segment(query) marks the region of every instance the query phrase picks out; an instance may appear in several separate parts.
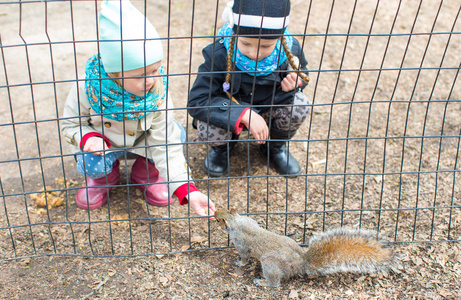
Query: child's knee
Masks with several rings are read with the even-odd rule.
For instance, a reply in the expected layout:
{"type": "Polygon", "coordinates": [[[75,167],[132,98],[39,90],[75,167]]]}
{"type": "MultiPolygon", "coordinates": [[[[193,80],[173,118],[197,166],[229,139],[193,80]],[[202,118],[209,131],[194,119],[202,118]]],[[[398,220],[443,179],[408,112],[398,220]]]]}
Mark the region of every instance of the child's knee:
{"type": "Polygon", "coordinates": [[[306,95],[305,95],[301,92],[296,92],[293,104],[294,108],[293,115],[296,115],[300,120],[301,118],[303,122],[306,119],[309,113],[310,109],[310,105],[309,100],[306,95]]]}
{"type": "Polygon", "coordinates": [[[295,105],[309,105],[309,100],[305,94],[303,92],[299,91],[295,93],[295,95],[293,103],[295,105]]]}
{"type": "Polygon", "coordinates": [[[228,140],[232,139],[232,132],[226,129],[214,126],[205,122],[199,121],[197,123],[197,134],[200,140],[203,141],[214,142],[209,144],[212,146],[217,146],[226,144],[228,140]]]}
{"type": "Polygon", "coordinates": [[[308,98],[301,92],[297,92],[293,102],[293,106],[291,111],[289,120],[285,120],[284,125],[279,129],[286,130],[295,130],[299,128],[304,122],[306,120],[310,110],[310,106],[308,98]]]}

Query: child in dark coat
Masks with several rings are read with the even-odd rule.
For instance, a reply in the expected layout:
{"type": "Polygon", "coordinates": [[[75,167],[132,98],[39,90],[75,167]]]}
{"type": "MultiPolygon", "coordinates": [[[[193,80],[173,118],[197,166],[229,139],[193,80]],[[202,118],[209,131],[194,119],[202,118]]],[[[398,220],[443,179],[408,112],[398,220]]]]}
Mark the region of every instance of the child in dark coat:
{"type": "Polygon", "coordinates": [[[309,81],[307,73],[307,63],[298,40],[291,35],[286,27],[289,23],[290,4],[289,0],[236,0],[227,4],[222,16],[226,24],[219,30],[219,39],[202,50],[205,61],[199,68],[197,77],[190,92],[188,107],[189,114],[193,117],[198,136],[203,141],[211,142],[208,153],[204,160],[204,168],[210,175],[219,176],[226,174],[228,167],[228,156],[243,129],[248,129],[260,146],[261,153],[270,159],[278,173],[294,178],[302,172],[298,162],[289,152],[285,143],[292,138],[309,113],[309,101],[302,91],[309,81]]]}

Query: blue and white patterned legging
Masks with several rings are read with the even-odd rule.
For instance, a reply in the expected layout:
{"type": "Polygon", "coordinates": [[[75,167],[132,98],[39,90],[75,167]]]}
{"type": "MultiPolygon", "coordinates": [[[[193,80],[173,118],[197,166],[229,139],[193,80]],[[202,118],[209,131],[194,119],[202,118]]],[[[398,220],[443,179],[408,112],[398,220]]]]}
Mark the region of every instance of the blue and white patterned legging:
{"type": "MultiPolygon", "coordinates": [[[[77,170],[80,174],[84,175],[86,172],[86,176],[93,179],[97,179],[103,177],[107,174],[111,173],[113,169],[114,162],[126,154],[129,156],[134,155],[134,154],[128,151],[122,149],[122,150],[108,152],[103,155],[95,155],[91,153],[81,152],[76,154],[77,166],[77,170]]],[[[175,122],[181,131],[181,142],[184,143],[186,138],[186,133],[184,127],[176,121],[175,122]]],[[[154,162],[149,159],[152,163],[154,162]]]]}

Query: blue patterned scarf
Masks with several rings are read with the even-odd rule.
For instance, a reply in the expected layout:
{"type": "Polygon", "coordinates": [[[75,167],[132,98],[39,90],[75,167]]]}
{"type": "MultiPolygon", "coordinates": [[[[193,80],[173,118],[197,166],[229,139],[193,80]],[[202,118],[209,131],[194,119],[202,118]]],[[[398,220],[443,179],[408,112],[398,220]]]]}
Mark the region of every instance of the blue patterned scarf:
{"type": "MultiPolygon", "coordinates": [[[[288,59],[279,39],[272,53],[260,61],[255,61],[242,54],[239,50],[236,42],[234,46],[234,62],[237,68],[243,71],[247,71],[248,74],[252,76],[266,76],[270,74],[278,68],[283,63],[288,59]]],[[[226,23],[221,28],[217,35],[223,38],[225,47],[229,52],[230,40],[234,30],[226,23]]],[[[287,28],[285,28],[284,37],[291,52],[293,42],[293,38],[287,28]]]]}
{"type": "MultiPolygon", "coordinates": [[[[109,76],[105,71],[99,53],[88,59],[85,69],[86,79],[91,79],[85,81],[86,94],[92,108],[96,113],[103,114],[105,118],[120,121],[124,119],[137,120],[144,118],[146,114],[156,110],[162,105],[165,100],[167,92],[167,77],[162,75],[162,83],[161,88],[153,88],[143,97],[134,95],[124,90],[113,80],[109,76]]],[[[159,74],[164,75],[163,66],[159,70],[159,74]]]]}

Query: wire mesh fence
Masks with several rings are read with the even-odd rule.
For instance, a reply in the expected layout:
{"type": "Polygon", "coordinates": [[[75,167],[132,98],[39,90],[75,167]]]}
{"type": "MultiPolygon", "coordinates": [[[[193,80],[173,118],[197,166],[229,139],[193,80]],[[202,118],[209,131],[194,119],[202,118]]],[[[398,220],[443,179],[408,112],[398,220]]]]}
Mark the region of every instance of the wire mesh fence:
{"type": "MultiPolygon", "coordinates": [[[[195,185],[219,207],[235,207],[239,212],[249,214],[270,229],[283,234],[291,234],[302,244],[313,233],[337,226],[362,227],[376,230],[394,242],[420,242],[459,241],[461,227],[459,171],[461,109],[460,96],[461,33],[459,1],[291,1],[290,31],[299,41],[308,62],[310,82],[303,92],[309,100],[310,114],[288,143],[289,150],[302,166],[301,174],[295,178],[288,178],[276,172],[267,156],[261,155],[258,144],[248,131],[243,131],[228,158],[230,166],[224,176],[212,176],[203,170],[203,161],[211,144],[199,140],[187,107],[189,94],[203,59],[202,49],[217,40],[225,1],[208,0],[142,1],[133,0],[133,4],[151,21],[159,33],[164,49],[163,65],[168,79],[168,91],[174,106],[169,108],[186,133],[183,149],[195,185]]],[[[0,256],[3,260],[44,255],[123,256],[150,255],[214,249],[228,246],[227,238],[214,232],[219,230],[214,222],[197,216],[189,205],[179,205],[177,201],[164,207],[147,205],[144,194],[133,185],[130,175],[135,160],[127,154],[120,158],[121,180],[109,193],[107,204],[95,210],[79,209],[75,202],[77,191],[84,185],[86,177],[77,172],[75,157],[61,133],[64,104],[73,85],[80,81],[88,58],[99,52],[97,19],[101,3],[97,1],[3,1],[0,5],[0,45],[2,66],[0,80],[2,156],[0,160],[0,256]]]]}

